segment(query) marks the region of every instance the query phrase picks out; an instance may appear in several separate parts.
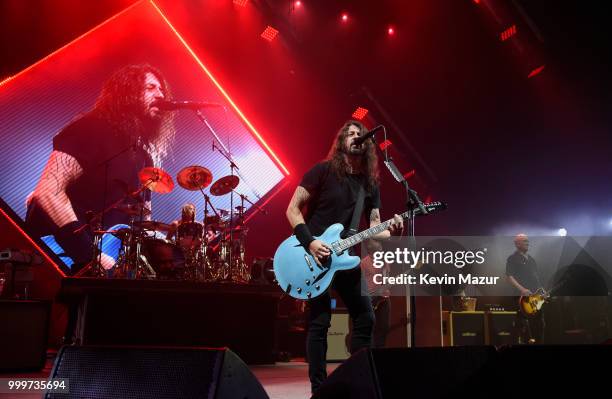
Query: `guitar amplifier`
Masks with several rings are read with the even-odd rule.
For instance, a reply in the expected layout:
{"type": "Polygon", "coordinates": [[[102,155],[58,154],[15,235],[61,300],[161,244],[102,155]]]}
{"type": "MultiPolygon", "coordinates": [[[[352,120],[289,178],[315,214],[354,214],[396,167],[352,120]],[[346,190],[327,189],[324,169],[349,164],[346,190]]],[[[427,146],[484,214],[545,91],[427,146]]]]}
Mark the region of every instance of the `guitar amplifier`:
{"type": "Polygon", "coordinates": [[[487,328],[488,332],[486,345],[502,346],[516,344],[518,343],[516,332],[516,324],[517,312],[496,311],[492,312],[487,312],[487,328]]]}
{"type": "Polygon", "coordinates": [[[28,371],[41,370],[45,364],[51,307],[51,303],[47,301],[31,300],[0,300],[0,371],[28,371]]]}
{"type": "Polygon", "coordinates": [[[444,311],[443,314],[443,342],[444,346],[460,346],[485,345],[486,337],[485,312],[479,311],[453,312],[444,311]]]}
{"type": "Polygon", "coordinates": [[[327,360],[332,362],[335,361],[342,361],[350,357],[350,353],[348,352],[346,343],[349,332],[349,314],[345,312],[333,312],[331,319],[331,325],[327,334],[328,347],[327,352],[327,360]]]}

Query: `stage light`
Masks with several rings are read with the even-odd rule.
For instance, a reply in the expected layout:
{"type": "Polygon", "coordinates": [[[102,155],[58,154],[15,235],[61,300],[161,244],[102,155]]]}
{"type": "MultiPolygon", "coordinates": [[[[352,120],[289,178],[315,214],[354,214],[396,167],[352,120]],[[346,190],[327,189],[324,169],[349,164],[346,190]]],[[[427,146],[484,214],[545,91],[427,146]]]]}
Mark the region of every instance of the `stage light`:
{"type": "Polygon", "coordinates": [[[531,78],[537,75],[543,71],[545,67],[545,65],[542,65],[534,69],[529,73],[528,78],[531,78]]]}
{"type": "Polygon", "coordinates": [[[362,121],[368,113],[369,111],[366,109],[362,107],[357,107],[354,112],[353,111],[352,117],[357,120],[362,121]]]}
{"type": "Polygon", "coordinates": [[[233,0],[233,3],[237,5],[242,7],[246,6],[246,5],[248,1],[249,0],[233,0]]]}
{"type": "Polygon", "coordinates": [[[267,26],[265,30],[262,32],[260,36],[264,39],[270,42],[272,42],[277,36],[279,32],[279,31],[274,28],[270,26],[267,26]]]}
{"type": "Polygon", "coordinates": [[[388,139],[379,144],[379,148],[383,151],[385,150],[392,145],[392,142],[388,139]]]}
{"type": "Polygon", "coordinates": [[[480,4],[480,0],[473,0],[475,4],[480,4]]]}
{"type": "Polygon", "coordinates": [[[560,228],[557,233],[558,235],[563,237],[567,235],[567,230],[564,228],[560,228]]]}
{"type": "Polygon", "coordinates": [[[395,34],[395,30],[393,26],[389,26],[387,30],[387,32],[389,36],[393,36],[395,34]]]}
{"type": "Polygon", "coordinates": [[[500,34],[500,39],[501,41],[505,41],[516,34],[517,30],[515,25],[512,25],[512,26],[505,30],[500,34]]]}
{"type": "Polygon", "coordinates": [[[297,2],[296,0],[294,4],[295,6],[296,7],[300,7],[302,5],[301,1],[297,0],[297,2]]]}
{"type": "Polygon", "coordinates": [[[341,18],[342,22],[347,22],[348,20],[348,14],[346,13],[342,13],[341,18]]]}
{"type": "Polygon", "coordinates": [[[416,173],[415,169],[413,169],[407,172],[403,175],[405,179],[409,179],[415,175],[416,173]]]}

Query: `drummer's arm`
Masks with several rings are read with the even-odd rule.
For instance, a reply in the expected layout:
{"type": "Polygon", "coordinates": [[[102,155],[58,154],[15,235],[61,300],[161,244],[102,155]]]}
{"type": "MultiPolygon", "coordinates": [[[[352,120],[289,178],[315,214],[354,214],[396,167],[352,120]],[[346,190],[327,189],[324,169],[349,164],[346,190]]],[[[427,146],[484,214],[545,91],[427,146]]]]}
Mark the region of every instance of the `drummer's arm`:
{"type": "Polygon", "coordinates": [[[170,227],[166,235],[166,239],[168,240],[172,240],[177,231],[178,223],[177,221],[173,221],[170,225],[170,227]]]}
{"type": "Polygon", "coordinates": [[[53,151],[43,171],[40,179],[32,195],[32,200],[36,200],[38,204],[42,209],[58,227],[62,227],[78,220],[71,203],[66,193],[66,189],[69,184],[83,174],[83,169],[75,158],[65,153],[58,151],[53,151]]]}

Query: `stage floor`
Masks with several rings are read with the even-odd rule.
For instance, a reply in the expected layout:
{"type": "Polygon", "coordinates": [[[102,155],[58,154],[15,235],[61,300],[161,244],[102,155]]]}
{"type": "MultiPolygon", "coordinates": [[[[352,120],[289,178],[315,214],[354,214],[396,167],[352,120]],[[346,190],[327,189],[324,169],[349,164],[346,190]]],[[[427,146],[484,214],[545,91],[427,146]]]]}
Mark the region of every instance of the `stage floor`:
{"type": "MultiPolygon", "coordinates": [[[[308,378],[307,364],[303,361],[293,361],[289,362],[279,362],[273,365],[253,365],[249,367],[263,386],[265,390],[271,399],[303,399],[310,398],[310,384],[308,378]]],[[[0,378],[9,378],[14,377],[25,378],[29,377],[34,378],[46,378],[50,373],[53,365],[54,357],[50,357],[47,361],[45,368],[39,372],[12,374],[0,373],[0,378]]],[[[0,399],[41,399],[41,394],[0,394],[0,399]]],[[[332,372],[340,363],[330,363],[328,366],[328,374],[332,372]]]]}

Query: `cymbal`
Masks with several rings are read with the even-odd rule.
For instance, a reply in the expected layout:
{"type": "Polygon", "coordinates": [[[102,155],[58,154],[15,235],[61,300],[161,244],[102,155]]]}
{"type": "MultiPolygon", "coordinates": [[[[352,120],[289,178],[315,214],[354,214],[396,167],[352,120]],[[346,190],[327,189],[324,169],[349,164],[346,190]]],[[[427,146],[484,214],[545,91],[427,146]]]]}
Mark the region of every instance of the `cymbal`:
{"type": "MultiPolygon", "coordinates": [[[[228,209],[221,208],[217,208],[217,212],[223,217],[229,216],[230,214],[230,210],[228,209]]],[[[239,210],[235,210],[231,212],[233,215],[237,215],[239,214],[239,210]]]]}
{"type": "Polygon", "coordinates": [[[134,226],[140,227],[144,229],[151,230],[168,231],[172,228],[169,224],[157,221],[152,220],[150,221],[140,221],[134,222],[134,226]]]}
{"type": "Polygon", "coordinates": [[[201,166],[194,165],[183,168],[177,175],[177,180],[180,186],[186,189],[192,191],[196,191],[208,187],[212,181],[213,176],[210,170],[206,168],[201,166]]]}
{"type": "Polygon", "coordinates": [[[114,208],[128,215],[135,216],[140,216],[142,213],[142,216],[148,216],[151,214],[151,210],[147,208],[142,204],[120,204],[114,208]]]}
{"type": "Polygon", "coordinates": [[[151,191],[156,192],[162,194],[168,193],[172,191],[174,187],[174,183],[171,176],[161,168],[149,167],[144,167],[139,173],[139,177],[140,181],[145,187],[151,191]]]}
{"type": "Polygon", "coordinates": [[[224,195],[229,193],[238,186],[239,182],[238,176],[233,175],[229,175],[223,177],[218,180],[212,185],[210,189],[210,193],[214,196],[219,196],[224,195]]]}

